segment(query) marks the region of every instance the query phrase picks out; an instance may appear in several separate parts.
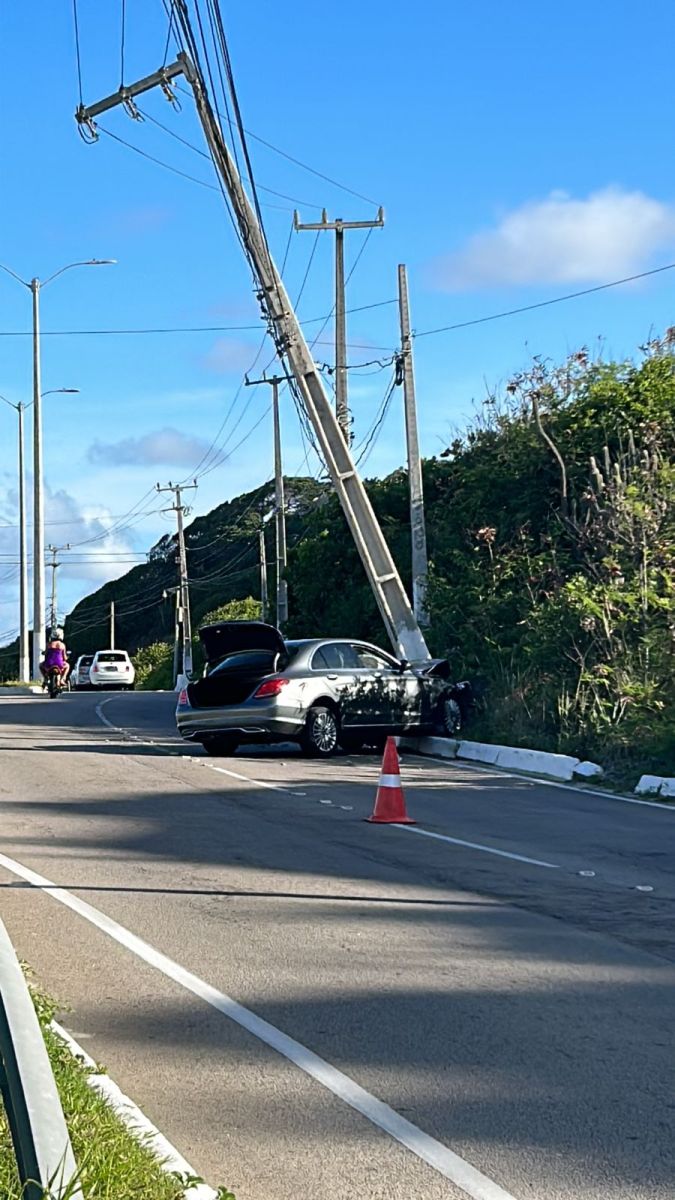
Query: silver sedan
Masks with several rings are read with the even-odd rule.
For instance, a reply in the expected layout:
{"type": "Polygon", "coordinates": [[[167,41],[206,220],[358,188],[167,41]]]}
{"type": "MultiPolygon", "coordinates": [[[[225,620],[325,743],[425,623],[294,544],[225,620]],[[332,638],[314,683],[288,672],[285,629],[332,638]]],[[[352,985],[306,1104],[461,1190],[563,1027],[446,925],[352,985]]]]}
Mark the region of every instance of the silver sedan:
{"type": "Polygon", "coordinates": [[[379,647],[357,640],[330,638],[285,641],[277,628],[260,622],[225,622],[199,630],[207,662],[205,677],[186,686],[180,694],[176,714],[178,730],[185,739],[201,743],[213,755],[231,755],[241,743],[297,741],[309,755],[330,757],[340,746],[351,751],[368,744],[378,745],[390,734],[441,732],[454,733],[460,714],[457,689],[450,681],[447,660],[432,660],[416,666],[399,661],[379,647]]]}

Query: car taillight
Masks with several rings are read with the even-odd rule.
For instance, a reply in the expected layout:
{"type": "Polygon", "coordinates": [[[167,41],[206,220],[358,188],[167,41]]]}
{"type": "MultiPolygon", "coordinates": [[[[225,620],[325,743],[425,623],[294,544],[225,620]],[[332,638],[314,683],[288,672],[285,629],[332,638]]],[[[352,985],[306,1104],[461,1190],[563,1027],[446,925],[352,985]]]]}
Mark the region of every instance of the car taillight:
{"type": "Polygon", "coordinates": [[[96,665],[95,664],[92,668],[93,671],[97,671],[98,670],[98,666],[96,665]]]}
{"type": "Polygon", "coordinates": [[[282,690],[290,681],[285,678],[275,678],[264,681],[260,685],[254,694],[254,698],[266,698],[273,697],[279,694],[282,690]]]}
{"type": "Polygon", "coordinates": [[[180,693],[178,701],[178,705],[188,705],[188,696],[187,689],[183,688],[180,693]]]}
{"type": "Polygon", "coordinates": [[[129,665],[127,664],[124,669],[128,672],[130,669],[129,665]]]}

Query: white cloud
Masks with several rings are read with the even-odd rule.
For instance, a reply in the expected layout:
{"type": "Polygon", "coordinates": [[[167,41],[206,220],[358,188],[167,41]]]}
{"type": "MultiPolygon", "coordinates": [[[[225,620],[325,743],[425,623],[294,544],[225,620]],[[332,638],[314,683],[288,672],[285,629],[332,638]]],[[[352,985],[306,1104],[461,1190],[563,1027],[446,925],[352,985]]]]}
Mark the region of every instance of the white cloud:
{"type": "Polygon", "coordinates": [[[114,443],[104,443],[97,440],[91,445],[87,453],[88,461],[98,466],[105,467],[124,465],[159,465],[194,466],[208,450],[210,444],[206,439],[183,433],[174,428],[166,427],[161,430],[150,432],[139,437],[129,437],[114,443]]]}
{"type": "Polygon", "coordinates": [[[222,337],[216,340],[211,348],[200,360],[201,365],[208,370],[223,374],[240,373],[250,369],[256,353],[256,348],[247,342],[233,338],[222,337]]]}
{"type": "Polygon", "coordinates": [[[584,199],[576,199],[564,192],[553,192],[543,200],[530,201],[504,215],[495,228],[476,233],[457,251],[436,263],[435,280],[443,290],[456,291],[503,285],[515,286],[604,282],[614,278],[636,273],[651,266],[655,253],[675,247],[675,205],[666,204],[637,191],[629,192],[617,187],[609,187],[593,193],[584,199]]]}

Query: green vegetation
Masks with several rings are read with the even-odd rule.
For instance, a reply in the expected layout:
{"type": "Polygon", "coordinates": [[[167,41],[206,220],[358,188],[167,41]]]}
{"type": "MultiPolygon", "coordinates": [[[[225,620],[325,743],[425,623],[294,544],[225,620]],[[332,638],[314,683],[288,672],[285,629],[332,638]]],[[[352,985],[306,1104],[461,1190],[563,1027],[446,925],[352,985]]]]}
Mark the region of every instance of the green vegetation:
{"type": "MultiPolygon", "coordinates": [[[[30,988],[43,1032],[67,1122],[80,1175],[79,1182],[86,1200],[177,1200],[190,1195],[190,1187],[201,1180],[182,1179],[164,1172],[150,1150],[129,1133],[110,1107],[87,1083],[88,1069],[72,1056],[69,1049],[50,1027],[56,1006],[36,988],[30,988]]],[[[5,1200],[21,1200],[22,1195],[9,1130],[4,1112],[0,1105],[0,1196],[5,1200]]],[[[220,1200],[234,1200],[233,1194],[221,1188],[220,1200]]]]}
{"type": "MultiPolygon", "coordinates": [[[[596,757],[624,778],[644,768],[675,775],[675,507],[675,335],[671,330],[663,340],[649,342],[636,362],[592,362],[583,350],[557,367],[538,360],[479,408],[469,429],[424,468],[431,573],[428,600],[431,622],[428,638],[432,652],[450,657],[455,677],[481,678],[486,697],[474,725],[475,736],[596,757]]],[[[290,635],[358,635],[383,642],[383,628],[344,518],[334,495],[313,480],[288,480],[290,635]]],[[[166,676],[173,629],[172,604],[161,600],[162,588],[175,585],[175,540],[166,536],[152,551],[149,562],[79,603],[65,627],[69,643],[82,652],[94,645],[111,597],[117,601],[123,644],[148,656],[138,658],[145,686],[166,676]]],[[[187,532],[195,629],[223,606],[258,592],[258,529],[273,500],[269,484],[196,519],[187,532]]],[[[410,583],[407,477],[401,470],[368,484],[370,495],[407,587],[410,583]]]]}

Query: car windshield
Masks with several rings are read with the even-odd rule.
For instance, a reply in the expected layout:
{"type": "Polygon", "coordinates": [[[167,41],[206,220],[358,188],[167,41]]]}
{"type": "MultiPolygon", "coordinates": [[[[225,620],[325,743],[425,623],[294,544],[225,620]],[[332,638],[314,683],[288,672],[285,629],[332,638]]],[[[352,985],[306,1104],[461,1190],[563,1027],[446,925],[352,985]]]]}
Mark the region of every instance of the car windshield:
{"type": "Polygon", "coordinates": [[[127,657],[125,652],[100,652],[97,656],[97,660],[99,663],[104,662],[114,663],[115,662],[127,662],[127,657]]]}

